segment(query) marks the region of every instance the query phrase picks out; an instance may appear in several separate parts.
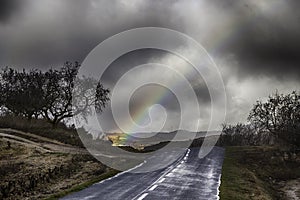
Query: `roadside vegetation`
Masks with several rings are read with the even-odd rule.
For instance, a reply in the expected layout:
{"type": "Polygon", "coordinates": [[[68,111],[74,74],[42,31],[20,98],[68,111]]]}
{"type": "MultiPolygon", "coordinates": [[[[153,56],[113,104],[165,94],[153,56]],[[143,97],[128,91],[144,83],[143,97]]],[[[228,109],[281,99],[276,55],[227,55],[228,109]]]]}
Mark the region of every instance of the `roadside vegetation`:
{"type": "Polygon", "coordinates": [[[45,72],[36,69],[30,70],[17,70],[6,67],[0,74],[0,100],[1,114],[27,118],[29,122],[32,118],[39,119],[43,119],[49,122],[54,127],[70,118],[79,114],[84,119],[89,112],[91,112],[91,105],[95,105],[97,111],[101,112],[109,100],[108,96],[109,90],[103,87],[103,85],[96,80],[91,78],[77,76],[80,65],[78,62],[73,63],[67,62],[59,69],[51,69],[45,72]]]}
{"type": "Polygon", "coordinates": [[[72,117],[78,115],[84,120],[90,111],[90,105],[95,105],[97,112],[101,112],[109,100],[108,98],[109,90],[105,88],[95,80],[82,77],[76,77],[80,64],[67,62],[60,69],[51,69],[47,71],[33,70],[17,70],[7,67],[0,72],[0,172],[0,199],[56,199],[71,192],[77,191],[86,187],[96,182],[118,173],[118,172],[107,167],[91,156],[83,147],[83,145],[74,126],[68,121],[72,117]],[[78,97],[74,100],[74,95],[78,97]]]}
{"type": "Polygon", "coordinates": [[[84,183],[87,185],[93,180],[103,177],[103,174],[111,173],[111,169],[102,164],[91,156],[88,152],[83,149],[69,145],[65,145],[57,141],[32,134],[26,137],[26,133],[10,129],[1,129],[0,138],[0,199],[39,199],[48,197],[55,193],[67,192],[73,187],[84,183]]]}
{"type": "Polygon", "coordinates": [[[52,127],[52,124],[48,123],[46,120],[42,119],[31,119],[31,121],[23,117],[10,114],[11,115],[8,115],[0,116],[0,128],[4,128],[9,129],[9,128],[18,130],[31,133],[52,139],[56,140],[63,143],[81,147],[83,147],[83,145],[77,133],[75,128],[66,126],[64,123],[59,123],[56,127],[52,127]]]}
{"type": "MultiPolygon", "coordinates": [[[[284,186],[291,180],[296,180],[300,178],[300,157],[286,149],[278,147],[266,146],[234,146],[230,147],[226,147],[225,159],[224,160],[221,179],[220,196],[221,200],[232,200],[236,199],[243,200],[247,200],[251,199],[258,200],[278,199],[283,200],[293,200],[293,196],[287,196],[284,186]]],[[[299,198],[300,192],[300,182],[296,182],[294,186],[298,187],[293,192],[295,197],[299,198]]]]}
{"type": "Polygon", "coordinates": [[[272,95],[265,101],[257,101],[249,115],[248,123],[244,124],[239,123],[236,125],[223,125],[223,129],[219,144],[225,146],[226,150],[222,173],[220,192],[220,196],[222,200],[247,199],[284,199],[291,200],[300,198],[300,116],[300,95],[296,92],[292,92],[291,94],[283,95],[276,93],[272,95]],[[289,186],[293,181],[293,187],[289,186]],[[289,185],[287,189],[286,185],[289,185]]]}
{"type": "Polygon", "coordinates": [[[87,116],[91,111],[91,105],[95,105],[97,112],[101,112],[109,100],[109,89],[102,87],[104,86],[95,79],[77,76],[80,65],[78,62],[73,63],[67,62],[60,68],[43,71],[35,69],[29,70],[17,70],[7,67],[0,72],[0,128],[11,128],[32,133],[54,139],[67,144],[83,147],[74,126],[70,121],[71,117],[78,116],[85,120],[87,116]]]}

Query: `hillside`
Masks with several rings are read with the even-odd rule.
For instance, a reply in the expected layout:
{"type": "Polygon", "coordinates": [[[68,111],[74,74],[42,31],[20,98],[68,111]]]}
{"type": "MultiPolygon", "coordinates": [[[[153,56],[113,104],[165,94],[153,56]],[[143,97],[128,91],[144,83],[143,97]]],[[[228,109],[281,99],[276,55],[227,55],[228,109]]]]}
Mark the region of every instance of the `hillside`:
{"type": "Polygon", "coordinates": [[[265,146],[250,147],[250,146],[237,146],[233,147],[226,147],[226,150],[222,173],[220,192],[220,196],[222,200],[247,200],[251,199],[256,200],[271,200],[275,199],[286,200],[296,200],[300,198],[300,153],[296,154],[288,149],[275,147],[265,146]]]}
{"type": "Polygon", "coordinates": [[[86,184],[101,180],[105,176],[109,176],[112,171],[89,155],[85,149],[61,143],[55,140],[33,134],[11,129],[0,129],[0,199],[40,199],[47,198],[55,194],[62,192],[67,192],[77,189],[73,187],[84,187],[82,183],[86,184]]]}

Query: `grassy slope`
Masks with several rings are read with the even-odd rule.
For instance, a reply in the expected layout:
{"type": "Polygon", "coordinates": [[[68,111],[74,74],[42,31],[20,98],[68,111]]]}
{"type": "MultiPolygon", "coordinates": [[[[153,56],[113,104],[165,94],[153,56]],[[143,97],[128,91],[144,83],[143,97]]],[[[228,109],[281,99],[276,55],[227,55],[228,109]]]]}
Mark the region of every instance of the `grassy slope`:
{"type": "Polygon", "coordinates": [[[97,177],[82,183],[71,188],[58,193],[54,194],[49,197],[44,199],[45,200],[55,200],[70,194],[76,192],[80,191],[90,186],[103,180],[111,177],[120,172],[117,171],[112,169],[107,172],[97,177]]]}
{"type": "MultiPolygon", "coordinates": [[[[15,139],[7,138],[0,136],[0,195],[0,199],[41,199],[47,197],[50,199],[56,199],[69,193],[81,190],[96,182],[100,181],[114,175],[119,172],[108,168],[95,159],[90,155],[73,152],[73,154],[57,152],[45,152],[47,148],[38,148],[34,146],[26,145],[23,141],[15,139]],[[30,184],[30,180],[34,180],[34,184],[30,184]],[[10,142],[10,147],[8,147],[8,139],[10,142]]],[[[17,120],[11,122],[13,128],[22,130],[31,128],[40,135],[53,139],[57,139],[51,131],[61,135],[58,140],[69,144],[73,142],[74,137],[69,137],[73,134],[72,130],[64,128],[51,129],[44,121],[37,120],[33,123],[28,125],[28,121],[17,120]],[[45,124],[45,127],[41,126],[45,124]]],[[[16,136],[42,144],[48,141],[36,139],[39,137],[33,137],[25,133],[19,134],[12,131],[2,131],[1,132],[16,136]]],[[[0,118],[0,127],[8,127],[3,123],[3,118],[0,118]]]]}
{"type": "Polygon", "coordinates": [[[262,200],[267,199],[285,199],[279,191],[278,193],[277,182],[300,177],[299,161],[298,164],[295,160],[289,159],[285,160],[283,156],[285,151],[284,149],[280,149],[273,147],[227,147],[224,161],[221,181],[220,194],[221,200],[233,200],[237,199],[239,200],[258,199],[262,200]]]}
{"type": "MultiPolygon", "coordinates": [[[[50,153],[40,152],[37,148],[25,146],[11,141],[11,147],[8,148],[7,138],[0,137],[0,199],[22,199],[26,198],[35,199],[39,199],[43,198],[50,199],[57,199],[70,193],[81,190],[95,183],[115,175],[120,172],[113,169],[108,168],[98,161],[94,159],[91,155],[79,154],[57,153],[50,153]],[[29,181],[33,176],[37,183],[31,188],[28,187],[29,181]],[[19,186],[19,180],[24,180],[27,185],[19,186]],[[47,177],[50,176],[49,181],[41,180],[40,176],[47,177]],[[54,172],[49,175],[48,170],[56,169],[60,169],[54,172]],[[4,198],[2,189],[9,195],[4,198]],[[12,187],[8,188],[9,181],[12,183],[12,187]]],[[[53,140],[79,147],[84,147],[75,129],[69,128],[61,124],[54,128],[46,121],[42,119],[33,119],[30,121],[21,117],[11,116],[0,116],[0,127],[2,133],[6,133],[42,144],[46,141],[39,141],[36,137],[32,137],[29,133],[19,134],[15,131],[3,130],[3,128],[10,128],[30,133],[47,138],[53,143],[53,140]]]]}
{"type": "Polygon", "coordinates": [[[83,147],[83,145],[75,129],[69,128],[65,126],[65,125],[61,123],[56,127],[55,128],[45,120],[41,119],[33,119],[30,121],[22,117],[13,116],[7,115],[9,116],[0,116],[0,128],[10,128],[21,131],[28,132],[41,136],[56,140],[66,144],[69,144],[75,146],[83,147]]]}
{"type": "Polygon", "coordinates": [[[66,194],[70,192],[78,190],[87,186],[99,180],[105,179],[116,172],[109,169],[89,155],[83,154],[75,154],[61,153],[45,152],[39,149],[21,144],[11,141],[11,148],[7,147],[6,139],[0,137],[0,199],[9,199],[13,200],[22,199],[41,199],[49,196],[55,193],[66,194]]]}

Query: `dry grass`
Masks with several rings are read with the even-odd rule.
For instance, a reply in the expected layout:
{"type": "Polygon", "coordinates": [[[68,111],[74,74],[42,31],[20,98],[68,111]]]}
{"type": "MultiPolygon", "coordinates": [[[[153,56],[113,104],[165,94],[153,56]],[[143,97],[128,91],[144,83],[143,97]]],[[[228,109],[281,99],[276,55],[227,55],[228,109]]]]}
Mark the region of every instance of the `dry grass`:
{"type": "Polygon", "coordinates": [[[50,123],[43,119],[33,119],[30,121],[22,117],[18,117],[9,115],[5,116],[1,116],[0,119],[0,128],[10,128],[27,132],[33,133],[38,135],[56,140],[67,144],[71,144],[71,145],[83,147],[83,145],[75,129],[70,128],[65,125],[62,123],[58,125],[58,126],[54,128],[50,123]]]}
{"type": "Polygon", "coordinates": [[[10,147],[8,147],[6,138],[0,138],[0,180],[0,199],[9,199],[13,200],[22,199],[39,199],[48,197],[53,194],[69,190],[75,186],[96,179],[107,172],[108,168],[96,160],[91,155],[81,154],[54,153],[41,151],[38,149],[29,147],[10,140],[11,142],[10,147]]]}
{"type": "Polygon", "coordinates": [[[223,166],[220,193],[221,200],[245,200],[252,199],[256,200],[281,199],[285,199],[283,192],[280,191],[279,185],[282,181],[286,181],[292,179],[300,178],[300,163],[288,149],[273,147],[250,147],[244,146],[242,147],[227,147],[223,166]]]}

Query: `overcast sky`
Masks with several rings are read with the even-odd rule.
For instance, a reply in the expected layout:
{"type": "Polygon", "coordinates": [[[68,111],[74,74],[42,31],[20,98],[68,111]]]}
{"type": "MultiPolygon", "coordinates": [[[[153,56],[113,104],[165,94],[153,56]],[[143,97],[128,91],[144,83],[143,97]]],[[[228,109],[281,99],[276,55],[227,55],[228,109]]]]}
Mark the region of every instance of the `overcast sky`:
{"type": "MultiPolygon", "coordinates": [[[[35,68],[46,69],[59,66],[66,61],[77,61],[82,62],[89,52],[105,39],[124,30],[146,26],[170,28],[189,35],[203,45],[219,67],[223,78],[227,96],[227,114],[226,121],[230,123],[244,122],[252,106],[257,99],[264,99],[277,89],[281,94],[300,89],[300,1],[295,0],[184,0],[54,0],[2,0],[0,7],[0,67],[9,66],[15,68],[35,68]]],[[[183,68],[189,66],[174,55],[158,50],[146,50],[128,53],[113,63],[102,79],[106,87],[112,87],[121,76],[125,72],[134,66],[152,61],[159,62],[173,66],[181,64],[183,68]]],[[[172,93],[166,89],[158,86],[146,86],[144,90],[137,91],[131,103],[131,110],[138,106],[146,95],[164,91],[168,97],[160,103],[168,112],[168,120],[164,130],[176,129],[180,113],[178,103],[172,93]]],[[[210,99],[205,84],[198,84],[194,87],[202,109],[200,122],[203,123],[202,129],[207,123],[207,117],[210,99]]],[[[107,117],[104,121],[107,130],[115,130],[111,122],[111,118],[107,117]]],[[[161,120],[159,111],[156,115],[154,108],[153,120],[161,120]]],[[[159,69],[153,68],[153,75],[159,74],[159,69]]],[[[131,86],[124,84],[124,91],[131,86]]],[[[189,119],[190,123],[195,123],[195,119],[189,119]]],[[[184,128],[189,129],[190,124],[186,124],[184,128]]]]}

